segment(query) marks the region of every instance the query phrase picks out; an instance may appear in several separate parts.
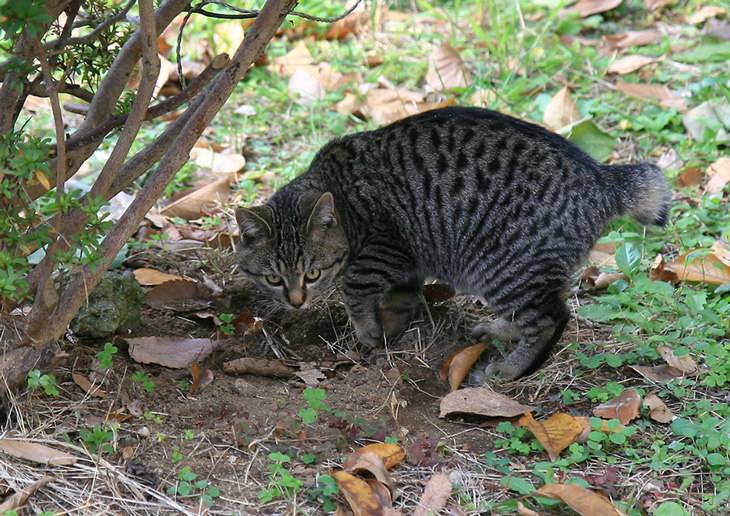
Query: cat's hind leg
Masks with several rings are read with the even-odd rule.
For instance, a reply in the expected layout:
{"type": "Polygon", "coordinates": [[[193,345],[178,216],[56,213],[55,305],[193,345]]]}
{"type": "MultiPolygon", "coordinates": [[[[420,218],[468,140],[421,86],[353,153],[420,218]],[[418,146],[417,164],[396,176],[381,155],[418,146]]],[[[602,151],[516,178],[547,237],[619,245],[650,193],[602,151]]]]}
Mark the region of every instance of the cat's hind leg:
{"type": "Polygon", "coordinates": [[[489,364],[485,370],[487,375],[497,375],[504,379],[514,379],[532,373],[540,367],[548,357],[553,347],[561,338],[568,320],[569,314],[564,298],[558,293],[554,293],[537,301],[533,300],[532,305],[515,312],[513,320],[518,335],[517,346],[502,360],[489,364]]]}
{"type": "Polygon", "coordinates": [[[379,305],[379,316],[386,339],[390,340],[394,339],[407,330],[414,315],[417,307],[420,302],[420,298],[423,282],[414,277],[409,283],[395,286],[385,293],[381,299],[379,305]]]}
{"type": "Polygon", "coordinates": [[[501,342],[515,342],[519,340],[520,336],[520,329],[512,317],[508,318],[501,318],[495,321],[480,323],[473,327],[471,331],[472,337],[479,342],[488,342],[495,339],[501,342]]]}

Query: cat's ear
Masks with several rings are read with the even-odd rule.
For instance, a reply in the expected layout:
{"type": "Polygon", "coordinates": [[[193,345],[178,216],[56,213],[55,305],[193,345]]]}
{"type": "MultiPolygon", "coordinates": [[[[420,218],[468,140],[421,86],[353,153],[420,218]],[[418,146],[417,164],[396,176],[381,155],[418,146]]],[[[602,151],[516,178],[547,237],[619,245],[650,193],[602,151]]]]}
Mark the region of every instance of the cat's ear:
{"type": "Polygon", "coordinates": [[[312,234],[322,233],[338,224],[338,215],[335,206],[333,197],[330,192],[325,192],[317,201],[312,209],[307,225],[307,233],[312,234]]]}
{"type": "Polygon", "coordinates": [[[236,212],[236,217],[240,230],[240,240],[247,246],[251,246],[271,237],[273,233],[272,225],[270,221],[270,215],[267,208],[263,206],[257,206],[250,208],[238,208],[236,212]]]}

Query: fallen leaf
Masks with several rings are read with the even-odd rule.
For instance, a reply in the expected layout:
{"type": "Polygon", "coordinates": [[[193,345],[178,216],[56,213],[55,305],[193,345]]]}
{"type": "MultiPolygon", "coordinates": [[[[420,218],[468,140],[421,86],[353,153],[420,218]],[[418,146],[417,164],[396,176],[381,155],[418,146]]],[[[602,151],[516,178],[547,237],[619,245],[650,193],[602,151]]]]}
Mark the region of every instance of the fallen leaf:
{"type": "Polygon", "coordinates": [[[700,185],[702,181],[703,174],[702,170],[698,167],[688,167],[683,170],[677,178],[677,182],[678,186],[683,187],[688,187],[700,185]]]}
{"type": "Polygon", "coordinates": [[[713,18],[728,13],[722,7],[713,5],[709,6],[707,5],[702,7],[695,13],[687,17],[687,23],[692,24],[699,24],[703,22],[709,18],[713,18]]]}
{"type": "Polygon", "coordinates": [[[165,307],[192,305],[206,304],[208,300],[209,294],[206,288],[197,282],[186,279],[182,279],[163,282],[156,286],[146,293],[144,301],[148,305],[160,308],[165,307]]]}
{"type": "Polygon", "coordinates": [[[572,10],[578,10],[581,18],[584,18],[596,14],[608,11],[617,7],[622,4],[622,0],[580,0],[576,3],[567,9],[572,10]]]}
{"type": "Polygon", "coordinates": [[[238,173],[225,173],[214,179],[196,183],[198,186],[192,190],[185,190],[172,197],[161,210],[162,214],[172,217],[178,217],[188,220],[196,219],[206,215],[220,211],[220,206],[224,204],[230,199],[231,191],[231,184],[238,181],[238,173]]]}
{"type": "Polygon", "coordinates": [[[347,458],[344,467],[347,470],[352,469],[354,463],[358,462],[361,455],[369,453],[375,454],[382,460],[385,467],[389,469],[402,462],[405,457],[405,452],[401,446],[395,444],[383,443],[372,443],[361,448],[351,453],[347,458]]]}
{"type": "Polygon", "coordinates": [[[685,166],[684,162],[676,151],[672,147],[668,147],[662,154],[656,162],[656,166],[664,170],[678,170],[685,166]]]}
{"type": "Polygon", "coordinates": [[[623,272],[611,273],[606,273],[601,271],[596,267],[591,266],[586,268],[581,277],[583,284],[583,289],[587,292],[606,288],[620,279],[626,280],[627,276],[623,272]]]}
{"type": "Polygon", "coordinates": [[[730,142],[730,101],[724,99],[721,101],[714,100],[706,101],[687,111],[682,118],[682,122],[690,137],[695,140],[703,142],[710,138],[715,142],[720,142],[725,143],[730,142]],[[707,130],[714,127],[717,130],[707,130]]]}
{"type": "Polygon", "coordinates": [[[449,91],[460,88],[465,88],[472,82],[470,75],[458,53],[447,41],[430,53],[428,64],[428,69],[425,77],[426,85],[436,91],[449,91]]]}
{"type": "Polygon", "coordinates": [[[666,346],[658,346],[657,350],[660,355],[669,366],[676,368],[687,374],[692,375],[698,372],[698,368],[696,362],[688,355],[677,357],[672,349],[666,346]]]}
{"type": "Polygon", "coordinates": [[[521,516],[541,516],[539,513],[533,510],[526,507],[521,501],[517,501],[517,506],[518,514],[521,516]]]}
{"type": "Polygon", "coordinates": [[[296,373],[296,369],[285,364],[280,360],[271,360],[245,357],[223,363],[224,372],[231,374],[252,374],[262,376],[269,376],[279,378],[290,378],[294,377],[296,373]]]}
{"type": "Polygon", "coordinates": [[[148,286],[153,285],[159,285],[168,281],[177,280],[192,281],[191,279],[172,274],[170,274],[149,268],[142,268],[134,270],[134,275],[138,282],[142,285],[148,286]]]}
{"type": "Polygon", "coordinates": [[[688,261],[688,257],[697,250],[692,250],[684,253],[679,256],[673,261],[665,265],[665,267],[675,272],[680,280],[702,282],[713,284],[730,284],[730,263],[724,262],[716,252],[712,252],[704,256],[695,258],[688,261]]]}
{"type": "Polygon", "coordinates": [[[299,95],[298,103],[307,103],[320,100],[324,98],[326,94],[325,88],[316,76],[311,73],[308,69],[302,68],[296,68],[294,72],[289,78],[288,87],[291,92],[299,95]]]}
{"type": "Polygon", "coordinates": [[[589,253],[589,261],[594,264],[599,268],[605,266],[617,267],[615,255],[616,251],[616,245],[612,242],[595,244],[589,253]]]}
{"type": "Polygon", "coordinates": [[[649,379],[660,383],[663,382],[668,381],[685,376],[685,375],[681,370],[665,364],[664,365],[654,366],[646,366],[630,365],[629,367],[641,375],[649,379]]]}
{"type": "Polygon", "coordinates": [[[711,18],[707,23],[705,27],[705,31],[708,36],[719,40],[724,41],[730,40],[730,25],[727,21],[719,20],[715,18],[711,18]]]}
{"type": "Polygon", "coordinates": [[[70,465],[76,463],[78,459],[76,456],[63,452],[39,443],[13,439],[0,438],[0,450],[15,457],[46,465],[70,465]]]}
{"type": "Polygon", "coordinates": [[[472,414],[493,417],[513,417],[536,409],[532,406],[523,405],[505,395],[499,394],[485,387],[460,389],[450,393],[441,400],[439,417],[445,417],[458,414],[472,414]]]}
{"type": "Polygon", "coordinates": [[[303,370],[294,372],[295,375],[303,380],[307,386],[312,386],[312,387],[320,385],[322,381],[326,380],[328,377],[321,370],[314,368],[303,370]]]}
{"type": "Polygon", "coordinates": [[[312,64],[314,60],[304,41],[300,41],[290,52],[283,56],[274,58],[270,68],[275,74],[283,77],[287,77],[294,73],[297,67],[300,67],[312,64]]]}
{"type": "Polygon", "coordinates": [[[582,516],[625,516],[625,514],[617,508],[609,501],[596,492],[576,484],[563,484],[556,483],[543,486],[536,491],[536,494],[545,496],[563,501],[565,503],[582,516]]]}
{"type": "Polygon", "coordinates": [[[660,105],[669,108],[676,108],[681,111],[685,111],[687,107],[685,99],[664,85],[633,83],[626,82],[619,79],[616,83],[617,90],[632,96],[644,99],[657,99],[660,105]]]}
{"type": "Polygon", "coordinates": [[[198,147],[194,147],[190,152],[190,159],[202,168],[209,170],[216,175],[225,174],[229,175],[229,179],[233,181],[238,179],[237,173],[243,170],[246,164],[246,160],[244,156],[238,153],[227,152],[229,153],[217,152],[210,148],[214,145],[209,142],[203,142],[204,146],[198,147]]]}
{"type": "Polygon", "coordinates": [[[639,46],[644,46],[656,43],[660,41],[662,37],[662,33],[658,30],[650,29],[651,30],[634,31],[630,31],[623,33],[614,35],[606,36],[606,39],[610,44],[613,47],[620,50],[624,50],[630,47],[639,46]]]}
{"type": "Polygon", "coordinates": [[[210,384],[214,379],[212,371],[209,369],[202,370],[197,364],[194,363],[190,365],[191,372],[193,379],[193,381],[190,387],[190,391],[191,393],[201,388],[206,385],[210,384]]]}
{"type": "Polygon", "coordinates": [[[628,424],[631,420],[637,417],[641,403],[641,396],[635,389],[630,388],[623,391],[620,395],[605,402],[594,408],[593,412],[595,416],[610,419],[619,419],[623,425],[628,424]]]}
{"type": "Polygon", "coordinates": [[[172,368],[188,368],[192,363],[201,361],[226,341],[222,340],[212,340],[208,338],[191,339],[187,338],[170,336],[166,337],[157,337],[151,336],[126,339],[129,344],[129,353],[132,359],[140,363],[153,363],[172,368]]]}
{"type": "Polygon", "coordinates": [[[710,194],[720,193],[730,181],[730,158],[726,157],[721,157],[708,168],[707,173],[710,178],[705,188],[705,193],[710,194]]]}
{"type": "Polygon", "coordinates": [[[385,88],[376,88],[368,91],[365,97],[364,109],[366,110],[366,114],[376,123],[380,125],[390,123],[403,118],[407,116],[421,112],[420,106],[424,105],[425,94],[400,88],[395,89],[385,88]]]}
{"type": "Polygon", "coordinates": [[[483,352],[489,346],[486,342],[474,345],[463,347],[455,351],[447,357],[439,373],[443,380],[448,378],[451,390],[454,391],[459,387],[473,365],[483,352]]]}
{"type": "MultiPolygon", "coordinates": [[[[373,477],[380,483],[388,488],[389,492],[387,499],[390,501],[397,498],[397,487],[395,482],[388,472],[385,464],[383,460],[378,454],[371,452],[363,452],[361,448],[357,453],[356,457],[349,456],[346,462],[345,470],[351,473],[361,475],[365,472],[373,477]]],[[[377,491],[377,487],[371,486],[377,491]]]]}
{"type": "Polygon", "coordinates": [[[344,471],[338,471],[330,474],[335,480],[339,489],[343,493],[355,515],[356,516],[382,516],[383,505],[380,499],[371,486],[365,480],[344,471]]]}
{"type": "Polygon", "coordinates": [[[650,417],[654,420],[661,423],[667,423],[673,420],[675,416],[662,400],[654,393],[650,393],[643,399],[643,406],[648,408],[650,411],[650,417]]]}
{"type": "Polygon", "coordinates": [[[19,515],[23,508],[27,503],[28,499],[36,493],[40,489],[50,482],[56,480],[56,478],[47,475],[25,487],[3,501],[0,505],[0,514],[5,514],[12,510],[13,511],[17,511],[19,515]]]}
{"type": "Polygon", "coordinates": [[[82,375],[73,372],[72,377],[75,383],[91,396],[97,397],[104,398],[108,397],[108,393],[100,388],[100,385],[94,385],[89,379],[82,375]]]}
{"type": "Polygon", "coordinates": [[[615,73],[621,75],[629,74],[655,61],[654,58],[638,55],[628,55],[616,60],[609,66],[608,71],[610,73],[615,73]]]}
{"type": "Polygon", "coordinates": [[[568,87],[566,85],[554,95],[546,107],[543,117],[543,121],[550,129],[554,131],[571,124],[580,119],[580,113],[568,87]]]}
{"type": "Polygon", "coordinates": [[[551,416],[543,422],[536,421],[530,413],[526,413],[519,421],[523,426],[529,430],[546,450],[551,461],[555,461],[562,450],[563,450],[573,443],[583,430],[583,425],[570,415],[562,413],[555,414],[551,416]]]}
{"type": "Polygon", "coordinates": [[[650,268],[649,278],[653,281],[663,281],[676,286],[680,280],[676,273],[672,270],[665,267],[666,264],[663,257],[661,254],[658,254],[650,268]]]}
{"type": "Polygon", "coordinates": [[[419,503],[411,515],[415,516],[429,516],[437,514],[444,508],[452,490],[452,484],[448,474],[441,473],[433,475],[429,480],[425,487],[419,503]]]}

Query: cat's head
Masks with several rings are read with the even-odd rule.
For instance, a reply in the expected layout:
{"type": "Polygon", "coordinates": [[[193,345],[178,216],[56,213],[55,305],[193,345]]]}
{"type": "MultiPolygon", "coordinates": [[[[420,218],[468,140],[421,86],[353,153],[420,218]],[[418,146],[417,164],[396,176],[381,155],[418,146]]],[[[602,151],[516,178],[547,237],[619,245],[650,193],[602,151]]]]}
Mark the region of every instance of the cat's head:
{"type": "Polygon", "coordinates": [[[272,204],[249,208],[239,208],[235,214],[241,231],[236,255],[240,267],[250,281],[271,298],[293,308],[306,308],[314,300],[330,292],[335,281],[346,265],[349,253],[349,246],[331,194],[327,192],[321,195],[304,195],[292,202],[293,206],[272,204]]]}

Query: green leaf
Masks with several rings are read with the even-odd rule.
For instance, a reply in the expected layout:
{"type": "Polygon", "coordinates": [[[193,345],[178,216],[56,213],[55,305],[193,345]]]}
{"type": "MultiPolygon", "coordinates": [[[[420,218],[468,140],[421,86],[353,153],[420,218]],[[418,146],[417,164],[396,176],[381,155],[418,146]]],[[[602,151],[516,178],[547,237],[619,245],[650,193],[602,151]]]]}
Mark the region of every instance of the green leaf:
{"type": "Polygon", "coordinates": [[[634,276],[640,267],[641,257],[639,250],[632,244],[628,242],[626,242],[619,247],[615,255],[616,262],[621,271],[630,278],[634,276]]]}
{"type": "Polygon", "coordinates": [[[534,486],[526,480],[519,477],[511,477],[502,477],[500,480],[501,484],[518,493],[524,495],[528,495],[534,493],[536,490],[534,486]]]}
{"type": "Polygon", "coordinates": [[[567,138],[596,160],[602,162],[607,160],[610,156],[615,148],[616,142],[615,138],[604,132],[589,119],[572,127],[572,131],[567,138]]]}
{"type": "Polygon", "coordinates": [[[683,506],[676,502],[666,502],[659,505],[654,512],[654,516],[690,516],[690,514],[683,506]]]}
{"type": "Polygon", "coordinates": [[[730,59],[730,41],[727,42],[702,44],[685,51],[676,53],[672,56],[674,60],[686,63],[713,62],[725,61],[730,59]]]}

